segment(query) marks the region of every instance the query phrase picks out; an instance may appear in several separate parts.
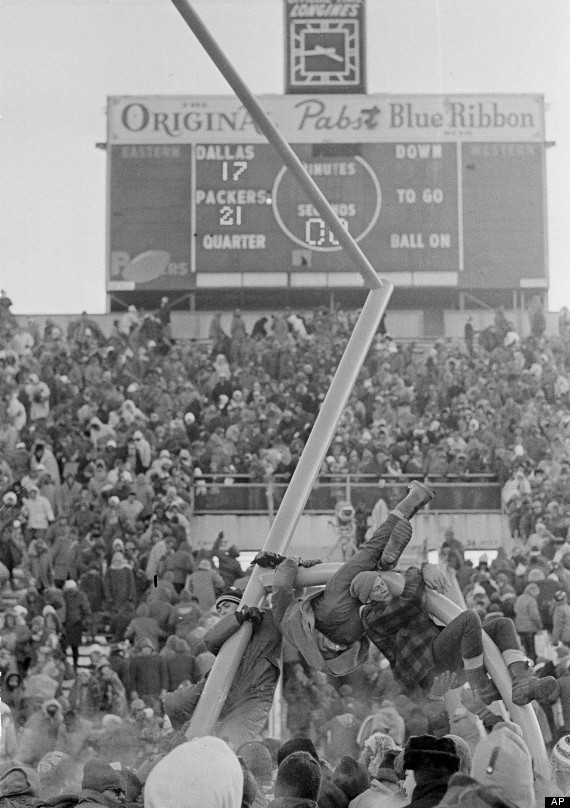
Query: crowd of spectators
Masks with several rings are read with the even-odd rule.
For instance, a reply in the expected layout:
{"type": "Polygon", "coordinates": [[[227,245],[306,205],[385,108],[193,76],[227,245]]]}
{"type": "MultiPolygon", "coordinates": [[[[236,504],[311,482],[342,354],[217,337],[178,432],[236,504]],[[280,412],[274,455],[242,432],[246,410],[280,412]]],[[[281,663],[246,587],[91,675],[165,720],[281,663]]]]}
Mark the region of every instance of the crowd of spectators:
{"type": "MultiPolygon", "coordinates": [[[[156,312],[142,314],[132,306],[118,317],[109,336],[85,312],[64,331],[54,322],[18,324],[5,294],[0,297],[0,579],[2,599],[0,665],[2,679],[0,801],[9,796],[12,805],[136,803],[146,778],[145,805],[209,805],[199,788],[229,788],[226,805],[252,804],[341,806],[452,805],[453,789],[499,788],[494,796],[506,805],[531,806],[532,782],[519,786],[527,791],[513,804],[503,778],[486,775],[489,739],[497,737],[519,765],[529,754],[514,725],[499,725],[469,700],[449,708],[450,680],[439,678],[428,700],[414,703],[399,691],[386,660],[376,653],[354,675],[334,680],[308,668],[290,645],[284,651],[286,756],[272,738],[237,749],[240,760],[222,742],[203,738],[205,753],[228,778],[206,777],[207,763],[181,770],[177,750],[187,739],[173,729],[163,707],[166,694],[204,679],[215,659],[204,639],[219,620],[215,600],[229,587],[245,588],[249,572],[241,567],[238,548],[224,536],[197,536],[192,516],[212,481],[239,479],[265,483],[293,473],[358,313],[322,309],[302,317],[287,311],[257,321],[249,334],[240,311],[235,311],[227,334],[216,314],[207,343],[174,341],[167,299],[156,312]]],[[[570,317],[563,311],[558,336],[546,338],[538,309],[531,318],[531,335],[522,339],[500,310],[493,325],[476,335],[468,322],[464,341],[398,342],[379,329],[327,453],[322,473],[391,478],[459,479],[488,474],[502,486],[502,499],[516,543],[514,553],[474,567],[465,559],[462,544],[449,533],[440,549],[440,562],[484,624],[498,615],[512,616],[524,648],[538,673],[557,675],[559,686],[554,702],[534,705],[556,770],[560,794],[570,789],[566,736],[570,731],[570,429],[570,317]]]]}

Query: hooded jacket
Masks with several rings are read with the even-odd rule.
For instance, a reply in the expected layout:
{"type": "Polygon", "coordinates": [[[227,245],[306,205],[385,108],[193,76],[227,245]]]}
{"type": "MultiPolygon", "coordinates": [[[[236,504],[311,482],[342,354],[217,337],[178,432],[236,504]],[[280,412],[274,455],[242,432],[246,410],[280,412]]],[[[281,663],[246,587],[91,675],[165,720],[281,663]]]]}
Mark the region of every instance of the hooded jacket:
{"type": "Polygon", "coordinates": [[[504,804],[499,797],[490,790],[471,777],[462,773],[458,773],[453,775],[449,782],[447,791],[440,803],[438,808],[502,808],[504,804]]]}
{"type": "Polygon", "coordinates": [[[537,600],[539,592],[538,586],[534,583],[528,583],[523,592],[517,599],[514,606],[515,612],[515,628],[520,633],[535,633],[542,630],[543,627],[537,600]]]}
{"type": "Polygon", "coordinates": [[[37,775],[31,770],[23,766],[9,762],[1,765],[0,770],[0,808],[34,808],[43,804],[43,799],[39,797],[40,787],[37,775]]]}
{"type": "Polygon", "coordinates": [[[89,789],[83,789],[80,793],[77,805],[81,805],[84,808],[100,808],[100,806],[104,806],[107,808],[117,808],[117,803],[106,797],[101,793],[97,791],[89,789]]]}
{"type": "Polygon", "coordinates": [[[145,808],[205,808],[241,808],[244,778],[242,769],[237,757],[222,740],[209,736],[205,736],[179,745],[157,763],[149,774],[145,784],[144,795],[145,808]]]}

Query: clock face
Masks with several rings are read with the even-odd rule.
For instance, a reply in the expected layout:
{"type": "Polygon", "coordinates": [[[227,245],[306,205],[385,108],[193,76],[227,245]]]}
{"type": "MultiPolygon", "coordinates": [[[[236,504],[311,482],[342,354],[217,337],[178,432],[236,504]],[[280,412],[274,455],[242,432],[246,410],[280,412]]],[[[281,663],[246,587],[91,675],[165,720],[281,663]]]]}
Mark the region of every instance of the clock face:
{"type": "Polygon", "coordinates": [[[290,87],[308,90],[312,88],[343,89],[354,89],[361,84],[360,35],[360,21],[352,19],[348,20],[290,20],[290,87]]]}

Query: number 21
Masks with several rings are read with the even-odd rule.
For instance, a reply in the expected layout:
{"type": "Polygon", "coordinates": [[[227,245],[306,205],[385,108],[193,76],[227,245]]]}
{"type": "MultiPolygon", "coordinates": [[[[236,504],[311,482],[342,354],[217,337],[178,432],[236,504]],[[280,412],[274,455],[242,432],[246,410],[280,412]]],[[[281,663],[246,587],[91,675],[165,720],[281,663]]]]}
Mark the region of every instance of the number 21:
{"type": "Polygon", "coordinates": [[[237,225],[241,225],[242,221],[241,210],[241,205],[235,206],[225,205],[220,208],[220,225],[228,226],[237,225]]]}

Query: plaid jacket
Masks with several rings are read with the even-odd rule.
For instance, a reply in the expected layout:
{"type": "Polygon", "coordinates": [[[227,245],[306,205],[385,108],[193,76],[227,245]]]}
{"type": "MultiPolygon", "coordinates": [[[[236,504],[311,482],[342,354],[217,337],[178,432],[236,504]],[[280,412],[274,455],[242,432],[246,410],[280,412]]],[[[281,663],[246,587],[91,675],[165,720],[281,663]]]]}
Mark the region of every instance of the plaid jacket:
{"type": "Polygon", "coordinates": [[[435,665],[432,650],[432,644],[441,631],[430,618],[424,603],[425,587],[420,569],[411,566],[405,573],[405,586],[401,596],[397,597],[386,603],[370,603],[363,607],[361,616],[366,634],[370,640],[388,659],[395,679],[408,693],[419,688],[426,689],[431,687],[435,665]]]}

